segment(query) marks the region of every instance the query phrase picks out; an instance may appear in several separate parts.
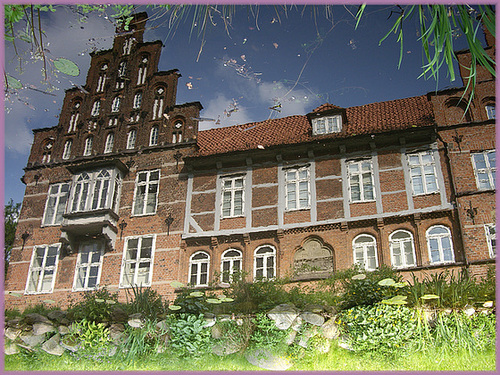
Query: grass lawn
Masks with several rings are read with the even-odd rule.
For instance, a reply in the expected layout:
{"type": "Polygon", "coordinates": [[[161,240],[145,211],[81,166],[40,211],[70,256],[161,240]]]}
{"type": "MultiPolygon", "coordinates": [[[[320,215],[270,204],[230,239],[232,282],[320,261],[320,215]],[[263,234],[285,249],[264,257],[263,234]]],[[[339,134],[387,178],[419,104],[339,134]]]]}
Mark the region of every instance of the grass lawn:
{"type": "MultiPolygon", "coordinates": [[[[213,355],[206,355],[196,359],[190,358],[179,359],[166,353],[156,354],[141,358],[127,365],[120,357],[109,357],[97,360],[85,359],[77,360],[66,352],[60,357],[53,356],[43,352],[35,353],[25,353],[5,356],[5,371],[115,371],[119,370],[142,371],[259,371],[260,369],[252,365],[240,354],[235,354],[224,357],[220,357],[213,355]]],[[[494,350],[479,353],[453,352],[444,353],[437,350],[431,350],[424,352],[416,352],[406,356],[400,356],[395,359],[389,359],[378,356],[369,356],[356,354],[332,345],[331,350],[327,354],[307,355],[296,362],[289,370],[322,371],[389,371],[393,370],[408,371],[495,371],[496,354],[494,350]]]]}

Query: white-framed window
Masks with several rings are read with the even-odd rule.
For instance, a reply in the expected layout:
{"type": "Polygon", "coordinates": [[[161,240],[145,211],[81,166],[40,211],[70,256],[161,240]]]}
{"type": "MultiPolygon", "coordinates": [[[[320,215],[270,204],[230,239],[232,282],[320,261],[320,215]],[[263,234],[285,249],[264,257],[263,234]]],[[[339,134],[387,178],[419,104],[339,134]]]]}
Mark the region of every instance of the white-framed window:
{"type": "Polygon", "coordinates": [[[100,276],[101,276],[102,262],[104,251],[103,243],[99,241],[91,241],[80,245],[77,261],[73,286],[73,291],[95,290],[99,286],[100,276]]]}
{"type": "Polygon", "coordinates": [[[91,112],[91,116],[98,116],[100,112],[101,103],[100,100],[96,100],[93,104],[91,112]]]}
{"type": "Polygon", "coordinates": [[[259,247],[255,250],[254,257],[254,280],[269,279],[273,279],[276,275],[276,251],[274,247],[269,245],[264,245],[259,247]]]}
{"type": "Polygon", "coordinates": [[[25,290],[25,294],[31,294],[52,293],[54,286],[61,244],[46,245],[34,246],[26,287],[25,290]]]}
{"type": "Polygon", "coordinates": [[[203,251],[199,251],[191,255],[189,262],[189,284],[194,287],[203,286],[208,286],[208,278],[210,266],[210,258],[209,254],[203,251]]]}
{"type": "Polygon", "coordinates": [[[347,161],[348,184],[350,195],[350,202],[356,202],[372,201],[375,199],[374,184],[373,168],[371,159],[364,159],[360,160],[355,160],[347,161]]]}
{"type": "Polygon", "coordinates": [[[222,255],[221,260],[221,282],[226,283],[230,283],[232,280],[235,273],[241,272],[242,268],[242,255],[241,251],[234,249],[230,249],[225,251],[222,255]]]}
{"type": "Polygon", "coordinates": [[[310,207],[310,174],[308,166],[290,168],[285,170],[286,190],[286,210],[293,210],[306,209],[310,207]]]}
{"type": "Polygon", "coordinates": [[[127,149],[131,149],[135,148],[136,139],[136,135],[137,133],[135,129],[133,129],[128,132],[127,141],[127,149]]]}
{"type": "Polygon", "coordinates": [[[139,64],[138,74],[137,85],[141,85],[145,83],[147,72],[147,68],[148,58],[145,56],[144,56],[141,61],[140,66],[139,64]]]}
{"type": "Polygon", "coordinates": [[[448,263],[454,262],[454,256],[451,233],[450,229],[448,227],[441,225],[437,225],[429,228],[426,233],[428,248],[429,252],[429,256],[431,264],[448,263]]]}
{"type": "Polygon", "coordinates": [[[63,214],[65,211],[66,205],[68,198],[70,187],[70,183],[61,183],[57,184],[54,184],[49,187],[49,190],[46,203],[43,220],[43,225],[57,225],[61,223],[63,219],[63,214]]]}
{"type": "Polygon", "coordinates": [[[157,145],[158,143],[158,134],[159,130],[158,126],[153,126],[151,129],[150,136],[150,140],[149,145],[152,146],[157,145]]]}
{"type": "Polygon", "coordinates": [[[138,172],[136,179],[136,185],[134,199],[134,204],[133,215],[147,215],[156,213],[157,203],[157,197],[159,188],[160,174],[160,169],[155,170],[138,172]]]}
{"type": "Polygon", "coordinates": [[[370,271],[375,270],[378,266],[377,251],[376,246],[376,241],[374,237],[370,235],[365,234],[361,234],[356,237],[353,241],[354,263],[359,265],[365,269],[370,271]]]}
{"type": "Polygon", "coordinates": [[[86,156],[88,156],[92,154],[92,150],[93,138],[94,137],[90,136],[86,138],[85,142],[83,155],[86,156]]]}
{"type": "Polygon", "coordinates": [[[496,256],[496,229],[495,224],[487,224],[484,226],[485,230],[486,236],[489,252],[489,254],[491,258],[495,258],[496,256]]]}
{"type": "Polygon", "coordinates": [[[481,152],[472,154],[472,158],[475,176],[478,189],[483,190],[488,190],[496,188],[496,150],[489,150],[481,152]]]}
{"type": "Polygon", "coordinates": [[[142,92],[137,92],[134,97],[133,102],[133,109],[139,109],[141,107],[142,101],[142,92]]]}
{"type": "Polygon", "coordinates": [[[141,286],[146,287],[151,286],[152,273],[153,269],[153,260],[156,236],[152,235],[148,235],[146,236],[126,238],[125,243],[126,243],[122,262],[120,281],[120,287],[125,288],[133,286],[141,286]]]}
{"type": "Polygon", "coordinates": [[[487,114],[487,118],[490,119],[494,119],[496,118],[495,113],[495,104],[489,104],[485,106],[485,109],[487,114]]]}
{"type": "Polygon", "coordinates": [[[342,117],[339,113],[339,115],[328,116],[316,118],[312,119],[313,131],[314,135],[334,133],[339,133],[342,129],[342,117]]]}
{"type": "Polygon", "coordinates": [[[222,194],[222,218],[241,216],[243,215],[244,193],[244,176],[232,176],[230,177],[223,177],[221,182],[222,194]]]}
{"type": "Polygon", "coordinates": [[[114,132],[113,134],[112,132],[107,135],[105,144],[104,153],[110,153],[113,151],[114,143],[114,132]]]}
{"type": "Polygon", "coordinates": [[[133,45],[134,38],[128,38],[124,41],[123,48],[123,55],[129,55],[131,51],[131,49],[133,45]]]}
{"type": "Polygon", "coordinates": [[[79,112],[76,112],[71,114],[70,120],[69,124],[68,133],[75,132],[76,130],[79,118],[79,112]]]}
{"type": "Polygon", "coordinates": [[[70,158],[71,154],[72,143],[73,143],[71,139],[70,139],[65,142],[63,151],[62,158],[64,160],[66,160],[70,158]]]}
{"type": "Polygon", "coordinates": [[[119,112],[121,100],[122,99],[118,96],[114,98],[112,103],[111,112],[115,113],[118,112],[119,112]]]}
{"type": "Polygon", "coordinates": [[[423,151],[407,154],[408,166],[409,166],[411,182],[414,195],[422,195],[434,193],[438,191],[438,188],[436,174],[435,163],[432,150],[423,151]]]}
{"type": "Polygon", "coordinates": [[[118,116],[114,115],[116,116],[110,116],[109,120],[108,121],[108,127],[110,127],[117,126],[118,124],[118,116]]]}
{"type": "Polygon", "coordinates": [[[405,230],[396,230],[389,237],[392,263],[392,267],[399,268],[411,267],[416,266],[416,260],[413,237],[411,233],[405,230]]]}
{"type": "Polygon", "coordinates": [[[126,69],[127,65],[126,61],[123,61],[119,63],[118,74],[119,77],[124,77],[126,74],[126,69]]]}
{"type": "Polygon", "coordinates": [[[153,111],[152,118],[153,120],[161,118],[163,113],[165,89],[161,87],[156,89],[155,93],[155,97],[153,105],[153,111]]]}
{"type": "Polygon", "coordinates": [[[117,169],[102,169],[97,171],[82,172],[74,176],[71,192],[71,201],[68,207],[68,212],[80,212],[103,209],[110,209],[115,210],[118,204],[121,182],[121,176],[117,169]]]}
{"type": "Polygon", "coordinates": [[[181,143],[182,141],[182,131],[173,131],[172,136],[172,143],[181,143]]]}
{"type": "Polygon", "coordinates": [[[96,92],[103,92],[104,90],[107,79],[106,70],[107,72],[108,66],[107,64],[103,64],[101,67],[101,72],[99,76],[97,85],[96,92]]]}

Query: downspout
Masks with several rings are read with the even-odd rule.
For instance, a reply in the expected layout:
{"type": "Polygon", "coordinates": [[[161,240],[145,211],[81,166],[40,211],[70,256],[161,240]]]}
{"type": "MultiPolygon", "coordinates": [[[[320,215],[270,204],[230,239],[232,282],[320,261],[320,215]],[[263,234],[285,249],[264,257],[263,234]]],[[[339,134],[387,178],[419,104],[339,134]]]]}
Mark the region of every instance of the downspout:
{"type": "Polygon", "coordinates": [[[459,223],[459,235],[462,245],[464,261],[465,261],[465,267],[468,271],[470,265],[467,257],[463,235],[462,229],[463,225],[462,219],[460,214],[458,204],[456,200],[455,177],[453,171],[452,165],[450,161],[448,146],[446,142],[442,138],[437,130],[438,126],[435,124],[434,129],[437,138],[442,142],[444,149],[445,162],[447,165],[448,173],[451,184],[451,202],[455,208],[459,223]]]}

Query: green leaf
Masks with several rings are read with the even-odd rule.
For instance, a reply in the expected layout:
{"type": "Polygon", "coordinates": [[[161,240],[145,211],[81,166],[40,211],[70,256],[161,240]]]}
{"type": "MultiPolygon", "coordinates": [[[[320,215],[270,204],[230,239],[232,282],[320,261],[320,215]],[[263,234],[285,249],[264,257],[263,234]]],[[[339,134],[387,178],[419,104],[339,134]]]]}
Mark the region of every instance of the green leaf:
{"type": "Polygon", "coordinates": [[[210,298],[206,300],[207,303],[214,304],[220,304],[222,301],[219,299],[210,298]]]}
{"type": "Polygon", "coordinates": [[[420,298],[424,300],[439,299],[440,297],[436,295],[432,294],[427,294],[420,297],[420,298]]]}
{"type": "Polygon", "coordinates": [[[59,58],[55,60],[54,61],[54,65],[55,69],[56,69],[62,73],[72,76],[78,76],[80,73],[79,67],[76,64],[70,60],[63,58],[59,58]]]}
{"type": "Polygon", "coordinates": [[[195,291],[197,292],[192,292],[191,291],[190,296],[195,297],[200,297],[204,296],[204,293],[199,291],[195,291]]]}
{"type": "Polygon", "coordinates": [[[7,78],[7,84],[10,88],[15,89],[20,89],[23,87],[20,81],[7,74],[6,76],[7,78]]]}
{"type": "Polygon", "coordinates": [[[351,279],[354,280],[362,280],[366,278],[366,275],[364,274],[359,274],[352,276],[351,279]]]}
{"type": "Polygon", "coordinates": [[[169,309],[174,311],[182,309],[181,308],[181,306],[175,305],[169,305],[168,307],[169,309]]]}
{"type": "Polygon", "coordinates": [[[220,298],[219,297],[220,301],[225,302],[233,302],[234,300],[233,298],[227,297],[223,297],[225,298],[220,298]]]}
{"type": "Polygon", "coordinates": [[[383,286],[392,286],[397,283],[391,278],[385,278],[387,279],[380,280],[378,283],[378,285],[383,286]]]}

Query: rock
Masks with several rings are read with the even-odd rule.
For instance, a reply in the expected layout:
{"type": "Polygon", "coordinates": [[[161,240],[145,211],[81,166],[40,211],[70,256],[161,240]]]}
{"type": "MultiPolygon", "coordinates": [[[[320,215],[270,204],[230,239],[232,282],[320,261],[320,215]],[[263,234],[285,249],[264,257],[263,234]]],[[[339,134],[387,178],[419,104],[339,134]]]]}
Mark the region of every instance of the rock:
{"type": "Polygon", "coordinates": [[[220,339],[222,336],[222,329],[218,326],[220,325],[213,325],[211,331],[211,335],[213,339],[220,339]]]}
{"type": "Polygon", "coordinates": [[[66,311],[58,310],[51,310],[47,315],[47,316],[49,319],[58,323],[61,323],[61,320],[65,319],[67,315],[67,313],[66,311]]]}
{"type": "Polygon", "coordinates": [[[243,347],[243,343],[238,343],[231,340],[221,340],[221,341],[214,344],[213,344],[212,348],[212,352],[217,355],[220,356],[226,356],[235,353],[239,352],[243,347]]]}
{"type": "Polygon", "coordinates": [[[303,320],[299,315],[293,322],[291,326],[291,329],[297,332],[300,331],[301,328],[303,323],[303,320]]]}
{"type": "Polygon", "coordinates": [[[354,350],[348,340],[344,338],[340,338],[338,342],[338,346],[341,348],[351,351],[353,351],[354,350]]]}
{"type": "Polygon", "coordinates": [[[282,304],[277,306],[267,313],[268,317],[273,320],[274,320],[276,325],[278,329],[284,330],[288,329],[292,324],[299,314],[298,310],[294,306],[287,304],[282,304]]]}
{"type": "Polygon", "coordinates": [[[49,332],[56,332],[57,330],[52,324],[40,322],[41,323],[37,323],[33,324],[33,334],[36,335],[42,335],[49,332]]]}
{"type": "Polygon", "coordinates": [[[464,312],[467,316],[471,316],[474,315],[474,314],[476,310],[472,307],[469,307],[465,309],[464,312]]]}
{"type": "Polygon", "coordinates": [[[322,326],[325,321],[324,317],[318,314],[310,312],[303,312],[300,316],[303,320],[313,325],[318,326],[322,326]]]}
{"type": "Polygon", "coordinates": [[[157,329],[161,331],[167,331],[169,330],[169,326],[167,320],[162,320],[156,324],[157,329]]]}
{"type": "Polygon", "coordinates": [[[335,322],[335,318],[331,318],[328,320],[321,326],[320,333],[323,337],[330,340],[335,339],[339,336],[340,332],[339,331],[338,326],[335,322]]]}
{"type": "Polygon", "coordinates": [[[314,304],[309,304],[305,306],[304,311],[315,313],[321,313],[325,311],[324,307],[322,305],[314,304]]]}
{"type": "Polygon", "coordinates": [[[117,306],[114,306],[110,315],[112,321],[115,322],[127,322],[128,318],[129,318],[127,313],[124,310],[117,306]]]}
{"type": "Polygon", "coordinates": [[[4,324],[8,327],[17,328],[21,328],[22,326],[22,319],[20,318],[14,318],[16,319],[12,319],[5,323],[7,324],[4,324]]]}
{"type": "Polygon", "coordinates": [[[137,313],[129,316],[128,323],[131,327],[138,328],[142,328],[144,325],[143,317],[142,314],[138,313],[137,313]]]}
{"type": "Polygon", "coordinates": [[[269,370],[274,371],[284,371],[289,369],[293,364],[287,359],[283,357],[275,355],[268,350],[264,349],[257,349],[250,352],[245,352],[244,357],[252,364],[260,368],[269,370]]]}
{"type": "Polygon", "coordinates": [[[204,313],[204,319],[206,323],[205,322],[204,328],[206,328],[211,327],[215,325],[217,321],[217,319],[215,315],[210,313],[206,313],[205,315],[204,313]]]}
{"type": "Polygon", "coordinates": [[[109,333],[111,341],[115,344],[118,345],[125,342],[127,338],[127,336],[124,331],[125,331],[125,328],[123,324],[119,323],[113,323],[109,328],[109,333]]]}
{"type": "Polygon", "coordinates": [[[19,353],[19,348],[16,344],[12,343],[7,343],[6,341],[5,345],[4,350],[5,355],[13,355],[19,353]]]}
{"type": "Polygon", "coordinates": [[[63,337],[63,338],[60,342],[60,346],[63,348],[72,352],[75,352],[79,350],[81,345],[80,341],[72,337],[63,337]]]}
{"type": "Polygon", "coordinates": [[[69,334],[70,331],[68,326],[64,325],[60,325],[58,328],[58,332],[62,335],[66,335],[69,334]]]}
{"type": "Polygon", "coordinates": [[[297,331],[295,330],[291,330],[288,335],[286,339],[285,340],[286,344],[289,345],[293,344],[293,343],[295,340],[297,333],[297,331]]]}
{"type": "Polygon", "coordinates": [[[115,355],[117,351],[117,346],[113,345],[109,350],[107,354],[110,357],[115,355]]]}
{"type": "Polygon", "coordinates": [[[225,314],[221,314],[217,316],[217,320],[223,322],[223,321],[227,321],[231,320],[231,315],[225,314]]]}
{"type": "Polygon", "coordinates": [[[32,331],[28,331],[20,335],[19,337],[27,346],[30,349],[40,344],[45,341],[45,335],[34,335],[32,331]]]}
{"type": "Polygon", "coordinates": [[[308,346],[307,344],[309,340],[309,337],[308,337],[304,335],[302,336],[301,336],[299,340],[298,345],[304,348],[307,348],[308,346]]]}
{"type": "Polygon", "coordinates": [[[11,340],[15,340],[21,333],[23,331],[19,328],[16,328],[8,327],[5,330],[5,337],[11,340]]]}
{"type": "Polygon", "coordinates": [[[46,323],[50,324],[51,323],[49,319],[46,317],[36,313],[30,313],[32,314],[27,314],[23,319],[26,324],[32,325],[36,323],[46,323]]]}
{"type": "Polygon", "coordinates": [[[316,346],[316,350],[321,353],[328,353],[330,349],[331,346],[331,342],[332,341],[324,339],[326,340],[321,340],[321,342],[316,346]]]}
{"type": "Polygon", "coordinates": [[[58,333],[51,338],[42,344],[42,350],[43,350],[49,354],[54,355],[60,356],[64,353],[65,349],[61,346],[59,344],[61,336],[58,333]]]}

